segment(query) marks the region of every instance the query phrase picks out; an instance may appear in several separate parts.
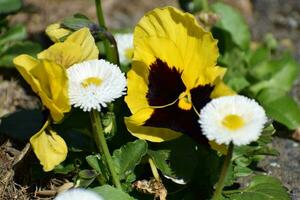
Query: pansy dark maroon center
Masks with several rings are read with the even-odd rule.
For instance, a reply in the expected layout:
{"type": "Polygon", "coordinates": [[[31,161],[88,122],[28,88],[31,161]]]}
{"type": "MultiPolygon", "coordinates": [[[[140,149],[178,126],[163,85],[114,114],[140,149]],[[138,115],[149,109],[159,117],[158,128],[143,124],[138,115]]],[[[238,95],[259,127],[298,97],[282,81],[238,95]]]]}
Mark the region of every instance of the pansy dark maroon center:
{"type": "Polygon", "coordinates": [[[160,108],[156,108],[150,118],[143,125],[156,127],[167,128],[189,135],[201,143],[206,143],[207,139],[201,134],[201,130],[197,122],[199,117],[196,112],[201,110],[210,100],[210,95],[213,89],[213,86],[207,85],[194,88],[187,92],[186,87],[183,82],[181,76],[182,73],[178,71],[175,67],[169,67],[167,63],[157,58],[154,63],[150,67],[148,86],[149,90],[146,96],[150,106],[160,106],[160,108]]]}

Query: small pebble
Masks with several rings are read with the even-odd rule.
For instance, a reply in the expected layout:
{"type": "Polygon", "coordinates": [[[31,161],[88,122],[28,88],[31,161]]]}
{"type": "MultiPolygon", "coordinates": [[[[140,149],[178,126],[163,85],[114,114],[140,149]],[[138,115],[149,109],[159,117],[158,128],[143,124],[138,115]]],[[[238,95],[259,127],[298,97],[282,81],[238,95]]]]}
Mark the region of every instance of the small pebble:
{"type": "Polygon", "coordinates": [[[295,142],[293,142],[292,146],[296,148],[297,147],[299,147],[299,143],[295,142]]]}
{"type": "Polygon", "coordinates": [[[270,165],[270,166],[280,168],[280,164],[279,164],[275,162],[271,162],[270,165]]]}

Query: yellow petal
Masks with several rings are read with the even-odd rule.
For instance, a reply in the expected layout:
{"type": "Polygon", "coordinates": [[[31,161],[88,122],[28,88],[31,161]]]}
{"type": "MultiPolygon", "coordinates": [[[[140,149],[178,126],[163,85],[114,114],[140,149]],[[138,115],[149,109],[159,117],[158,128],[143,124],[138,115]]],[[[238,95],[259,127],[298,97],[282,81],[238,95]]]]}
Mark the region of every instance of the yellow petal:
{"type": "Polygon", "coordinates": [[[90,32],[88,28],[83,28],[73,33],[63,42],[59,42],[51,46],[47,49],[38,54],[38,59],[44,59],[52,61],[63,66],[67,68],[76,63],[79,63],[88,60],[97,59],[99,52],[94,39],[90,32]]]}
{"type": "Polygon", "coordinates": [[[53,24],[52,24],[48,26],[47,27],[45,31],[49,38],[54,42],[60,42],[60,39],[66,36],[71,33],[71,31],[67,29],[63,28],[62,29],[59,23],[55,23],[53,24]]]}
{"type": "Polygon", "coordinates": [[[38,60],[28,55],[23,54],[14,58],[13,62],[19,72],[28,84],[32,87],[33,91],[37,93],[38,91],[38,81],[34,79],[34,78],[30,73],[30,71],[34,68],[38,67],[40,63],[39,62],[38,60]]]}
{"type": "Polygon", "coordinates": [[[30,142],[32,146],[34,152],[38,159],[39,159],[44,171],[50,171],[54,169],[54,167],[64,161],[66,158],[68,150],[65,142],[55,131],[48,129],[48,124],[49,122],[47,121],[41,130],[30,138],[30,142]]]}
{"type": "Polygon", "coordinates": [[[38,54],[38,58],[41,59],[46,59],[52,61],[65,67],[66,69],[74,64],[79,63],[83,61],[82,53],[83,49],[77,44],[72,42],[58,42],[51,46],[46,50],[45,50],[38,54]]]}
{"type": "Polygon", "coordinates": [[[125,123],[129,132],[134,136],[140,139],[149,140],[147,141],[156,142],[162,142],[167,141],[178,138],[182,135],[181,133],[165,128],[159,128],[147,126],[143,126],[146,120],[150,118],[151,114],[153,113],[153,109],[149,108],[147,108],[140,111],[129,117],[125,117],[125,123]]]}
{"type": "Polygon", "coordinates": [[[82,61],[95,59],[99,59],[98,58],[99,51],[95,43],[95,41],[93,37],[88,28],[83,28],[79,30],[70,35],[67,39],[66,42],[72,42],[77,44],[80,45],[83,51],[82,54],[82,61]]]}
{"type": "Polygon", "coordinates": [[[148,76],[149,70],[148,72],[147,67],[144,66],[145,64],[141,62],[134,61],[132,66],[132,70],[130,70],[127,74],[127,96],[125,97],[125,101],[127,104],[131,112],[134,113],[142,109],[149,107],[148,102],[146,98],[146,95],[148,91],[148,76]]]}
{"type": "Polygon", "coordinates": [[[65,113],[70,111],[71,107],[69,103],[68,94],[68,81],[66,71],[62,66],[52,62],[45,60],[40,61],[31,57],[27,55],[22,55],[17,57],[13,61],[16,66],[18,70],[31,87],[32,87],[33,91],[39,95],[43,104],[50,110],[50,113],[55,122],[59,122],[63,117],[65,113]]]}
{"type": "Polygon", "coordinates": [[[212,98],[217,98],[223,96],[227,96],[236,95],[236,92],[234,91],[229,87],[222,81],[220,80],[215,86],[215,87],[210,96],[212,98]]]}
{"type": "MultiPolygon", "coordinates": [[[[185,84],[188,89],[193,88],[200,84],[204,85],[211,82],[205,76],[206,68],[215,68],[218,55],[217,41],[213,39],[211,33],[207,32],[198,25],[193,15],[181,12],[180,10],[170,7],[159,9],[155,9],[144,16],[139,22],[134,31],[134,45],[135,49],[134,54],[134,60],[142,61],[148,65],[154,62],[155,57],[161,58],[170,66],[182,69],[183,72],[182,77],[185,84]]],[[[218,77],[219,73],[214,76],[218,77]]]]}

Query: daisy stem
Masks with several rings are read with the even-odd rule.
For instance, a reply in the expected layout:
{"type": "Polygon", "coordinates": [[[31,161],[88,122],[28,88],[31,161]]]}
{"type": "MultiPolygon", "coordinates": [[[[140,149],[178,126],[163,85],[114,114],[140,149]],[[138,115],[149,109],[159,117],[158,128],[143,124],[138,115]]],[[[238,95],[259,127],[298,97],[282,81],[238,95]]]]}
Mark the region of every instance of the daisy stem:
{"type": "Polygon", "coordinates": [[[149,158],[148,161],[149,162],[152,173],[156,181],[160,182],[160,177],[158,171],[152,158],[149,158]]]}
{"type": "Polygon", "coordinates": [[[232,142],[229,145],[229,146],[226,157],[225,158],[221,171],[219,179],[216,186],[216,189],[212,198],[212,200],[220,200],[222,195],[223,188],[224,188],[225,180],[227,173],[229,165],[230,166],[233,150],[233,148],[234,146],[232,142]]]}
{"type": "MultiPolygon", "coordinates": [[[[112,34],[107,31],[106,31],[105,35],[106,39],[103,42],[107,59],[109,61],[114,64],[120,65],[119,64],[119,60],[118,53],[117,49],[116,42],[112,34]]],[[[97,17],[98,21],[100,26],[104,27],[106,30],[106,25],[103,11],[102,7],[101,0],[95,0],[96,9],[97,17]]]]}
{"type": "Polygon", "coordinates": [[[92,110],[90,113],[91,120],[93,129],[94,138],[96,142],[98,148],[100,152],[101,153],[102,153],[105,158],[106,163],[111,175],[113,183],[118,189],[122,190],[122,189],[119,177],[115,170],[114,166],[113,165],[113,161],[107,145],[105,137],[103,131],[101,119],[98,111],[96,110],[92,110]]]}

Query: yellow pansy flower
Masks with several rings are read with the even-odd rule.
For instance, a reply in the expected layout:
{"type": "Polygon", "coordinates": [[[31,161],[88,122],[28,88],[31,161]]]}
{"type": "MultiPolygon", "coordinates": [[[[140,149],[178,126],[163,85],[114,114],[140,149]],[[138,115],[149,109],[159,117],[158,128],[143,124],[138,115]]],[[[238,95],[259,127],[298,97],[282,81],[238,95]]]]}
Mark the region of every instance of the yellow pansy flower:
{"type": "Polygon", "coordinates": [[[67,146],[65,142],[54,130],[50,129],[49,124],[49,119],[43,126],[40,131],[31,137],[30,140],[31,145],[35,154],[40,161],[41,165],[43,166],[43,170],[47,172],[53,170],[55,166],[56,166],[66,159],[67,153],[68,151],[67,146]]]}
{"type": "MultiPolygon", "coordinates": [[[[39,95],[44,106],[49,109],[51,117],[56,123],[63,119],[65,113],[69,112],[71,108],[68,95],[68,79],[66,73],[66,69],[72,65],[78,63],[88,60],[97,59],[99,53],[93,37],[88,28],[83,28],[73,33],[63,42],[57,42],[46,50],[38,54],[38,59],[32,57],[28,55],[21,55],[15,58],[13,62],[23,77],[31,87],[35,93],[39,95]]],[[[63,139],[54,131],[48,128],[49,122],[48,120],[41,130],[33,136],[31,137],[30,142],[37,157],[40,161],[45,171],[49,171],[51,170],[65,159],[67,155],[67,147],[63,139]]]]}
{"type": "Polygon", "coordinates": [[[60,65],[50,61],[46,60],[39,60],[32,57],[28,55],[20,55],[13,60],[16,67],[23,77],[30,85],[33,91],[39,95],[44,106],[48,108],[52,117],[55,122],[61,121],[64,116],[64,113],[69,112],[71,108],[68,97],[68,81],[65,69],[60,65]]]}
{"type": "Polygon", "coordinates": [[[38,54],[38,59],[44,59],[52,61],[63,66],[67,68],[74,64],[89,60],[98,59],[99,52],[94,39],[90,32],[88,28],[83,28],[77,31],[76,31],[69,36],[67,38],[64,42],[58,42],[54,44],[47,49],[38,54]]]}
{"type": "Polygon", "coordinates": [[[128,73],[128,92],[125,100],[133,116],[124,119],[129,131],[136,137],[154,142],[161,142],[177,138],[183,133],[192,137],[200,143],[208,143],[207,139],[201,134],[201,130],[198,122],[200,110],[213,98],[226,95],[232,95],[235,93],[223,83],[222,79],[226,70],[216,65],[218,54],[217,41],[213,38],[211,34],[198,25],[193,15],[181,11],[172,7],[156,9],[146,14],[139,22],[134,31],[134,48],[132,68],[128,73]]]}
{"type": "Polygon", "coordinates": [[[60,39],[70,34],[72,32],[69,30],[64,28],[63,29],[59,23],[56,23],[52,24],[48,26],[47,27],[45,31],[45,32],[48,36],[53,42],[60,42],[60,39]]]}

